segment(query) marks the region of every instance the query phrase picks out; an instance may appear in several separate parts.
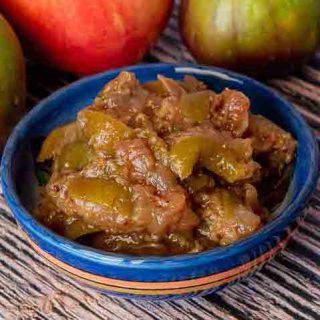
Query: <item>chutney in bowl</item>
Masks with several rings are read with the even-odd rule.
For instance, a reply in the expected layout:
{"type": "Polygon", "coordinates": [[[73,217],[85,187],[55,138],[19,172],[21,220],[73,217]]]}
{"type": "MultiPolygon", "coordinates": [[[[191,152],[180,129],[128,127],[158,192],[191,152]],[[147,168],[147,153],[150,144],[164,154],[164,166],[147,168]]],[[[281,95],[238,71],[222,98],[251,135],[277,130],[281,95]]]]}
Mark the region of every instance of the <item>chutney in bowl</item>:
{"type": "MultiPolygon", "coordinates": [[[[318,174],[318,156],[317,145],[310,130],[304,121],[291,105],[265,86],[252,79],[224,70],[193,65],[152,64],[135,66],[101,74],[81,80],[55,93],[37,106],[19,123],[9,140],[2,159],[2,181],[5,197],[18,222],[26,233],[35,249],[62,270],[83,282],[100,289],[104,292],[118,294],[125,297],[148,299],[168,299],[183,298],[213,292],[245,276],[263,264],[283,247],[302,216],[302,212],[315,185],[318,174]],[[123,71],[133,73],[141,84],[156,80],[159,74],[171,79],[182,81],[187,74],[205,83],[209,90],[219,93],[226,89],[239,91],[250,99],[252,112],[267,118],[292,135],[297,143],[296,157],[293,162],[288,191],[282,203],[270,215],[268,221],[247,236],[224,246],[209,247],[202,252],[177,254],[166,256],[137,255],[106,252],[72,241],[53,232],[35,219],[34,211],[39,201],[38,180],[35,174],[36,164],[40,146],[51,131],[75,120],[79,111],[92,104],[96,96],[109,81],[116,78],[123,71]]],[[[219,190],[225,188],[215,172],[214,178],[219,190]]],[[[224,194],[232,191],[218,191],[224,194]]],[[[125,153],[121,153],[125,161],[125,153]]]]}
{"type": "Polygon", "coordinates": [[[249,235],[261,228],[284,198],[290,179],[290,174],[296,148],[296,142],[291,135],[263,116],[250,114],[250,100],[240,91],[226,88],[220,94],[208,89],[205,83],[189,75],[178,81],[159,75],[157,80],[141,84],[132,72],[122,72],[114,79],[105,85],[91,104],[79,112],[75,121],[53,130],[43,142],[37,158],[37,172],[41,186],[39,190],[40,200],[34,214],[36,218],[49,228],[68,238],[105,251],[141,255],[173,255],[199,252],[218,246],[228,245],[249,235]],[[274,193],[278,199],[271,198],[274,193]]]}

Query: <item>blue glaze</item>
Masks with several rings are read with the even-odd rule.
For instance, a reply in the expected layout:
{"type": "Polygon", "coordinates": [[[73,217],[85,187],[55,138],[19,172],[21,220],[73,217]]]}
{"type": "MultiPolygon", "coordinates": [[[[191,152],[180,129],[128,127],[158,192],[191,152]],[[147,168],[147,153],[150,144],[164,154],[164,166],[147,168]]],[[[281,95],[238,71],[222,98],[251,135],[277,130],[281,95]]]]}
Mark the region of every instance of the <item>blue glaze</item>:
{"type": "Polygon", "coordinates": [[[316,185],[318,174],[318,146],[308,126],[298,113],[292,106],[273,91],[255,80],[226,70],[194,65],[150,64],[128,67],[82,79],[56,92],[38,104],[16,127],[8,141],[3,154],[2,163],[2,184],[4,195],[16,219],[29,236],[36,243],[45,251],[58,259],[79,269],[98,275],[119,279],[137,281],[166,281],[181,280],[205,276],[221,272],[243,264],[271,249],[281,240],[300,215],[316,185]],[[68,240],[52,232],[37,222],[29,212],[34,205],[36,197],[33,161],[35,151],[32,151],[34,139],[46,136],[54,128],[75,119],[77,112],[91,103],[103,85],[125,70],[134,72],[141,83],[156,79],[158,73],[174,79],[182,79],[186,73],[206,82],[209,87],[219,92],[226,87],[241,90],[251,99],[253,112],[262,114],[293,134],[298,142],[297,157],[291,186],[282,211],[267,225],[251,236],[226,247],[213,249],[194,255],[183,255],[171,257],[134,257],[126,255],[107,253],[84,246],[68,240]]]}

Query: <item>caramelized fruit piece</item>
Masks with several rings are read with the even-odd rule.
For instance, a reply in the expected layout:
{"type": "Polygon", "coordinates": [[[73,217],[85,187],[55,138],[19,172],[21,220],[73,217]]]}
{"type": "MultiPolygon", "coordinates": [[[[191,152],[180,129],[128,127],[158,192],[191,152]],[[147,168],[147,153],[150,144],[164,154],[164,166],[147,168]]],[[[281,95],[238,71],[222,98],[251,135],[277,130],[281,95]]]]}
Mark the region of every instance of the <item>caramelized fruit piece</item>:
{"type": "Polygon", "coordinates": [[[251,208],[253,212],[259,215],[259,216],[263,216],[266,212],[266,211],[261,204],[259,200],[259,196],[256,187],[249,183],[245,183],[231,186],[230,185],[228,189],[241,199],[247,207],[251,208]]]}
{"type": "Polygon", "coordinates": [[[181,84],[181,82],[173,80],[173,79],[165,77],[161,75],[158,75],[159,82],[161,83],[170,96],[179,96],[187,91],[185,91],[185,90],[181,84]]]}
{"type": "Polygon", "coordinates": [[[63,148],[60,154],[57,158],[55,162],[54,169],[59,171],[64,170],[80,170],[85,167],[89,160],[90,156],[90,151],[88,146],[86,142],[79,141],[67,145],[63,148]]]}
{"type": "Polygon", "coordinates": [[[140,85],[134,73],[125,71],[120,73],[117,77],[107,83],[99,93],[95,99],[95,103],[101,104],[101,102],[108,106],[108,100],[112,94],[121,95],[132,95],[136,93],[140,89],[140,85]]]}
{"type": "Polygon", "coordinates": [[[191,136],[183,139],[177,143],[173,144],[170,150],[171,166],[172,171],[176,173],[180,179],[184,179],[190,176],[196,163],[199,159],[202,146],[202,137],[197,137],[191,136]]]}
{"type": "Polygon", "coordinates": [[[257,169],[257,165],[250,160],[249,155],[251,154],[250,149],[250,145],[246,139],[239,139],[231,140],[231,147],[227,141],[224,142],[211,136],[206,137],[193,135],[184,137],[172,145],[170,152],[171,160],[171,168],[182,180],[190,176],[196,163],[200,160],[200,163],[206,168],[231,183],[248,178],[253,175],[254,171],[257,169]],[[234,148],[245,151],[240,157],[238,152],[234,150],[234,148]],[[246,145],[248,150],[243,146],[246,145]]]}
{"type": "Polygon", "coordinates": [[[100,230],[108,230],[110,229],[123,232],[125,230],[132,230],[133,227],[131,223],[132,210],[131,195],[129,191],[121,185],[110,179],[96,178],[86,178],[77,173],[73,174],[55,175],[51,177],[50,181],[46,187],[46,191],[51,200],[60,212],[62,212],[69,218],[82,220],[89,225],[100,230]]]}
{"type": "Polygon", "coordinates": [[[211,107],[211,120],[213,124],[217,129],[227,131],[231,133],[235,137],[241,137],[248,127],[249,120],[249,116],[250,100],[242,93],[236,90],[225,89],[217,98],[214,102],[211,107]]]}
{"type": "Polygon", "coordinates": [[[260,217],[253,212],[251,208],[246,206],[235,194],[227,190],[218,188],[213,191],[205,192],[201,192],[195,196],[195,201],[200,207],[197,213],[201,216],[203,223],[197,228],[199,234],[220,245],[227,245],[244,237],[252,233],[260,227],[261,222],[260,217]]]}
{"type": "Polygon", "coordinates": [[[197,79],[192,76],[188,75],[186,75],[183,80],[183,81],[180,82],[183,87],[187,92],[191,92],[202,91],[207,89],[207,87],[205,83],[197,79]]]}
{"type": "Polygon", "coordinates": [[[164,235],[176,230],[181,231],[192,230],[199,222],[197,215],[187,206],[187,196],[181,187],[176,190],[170,190],[165,194],[158,194],[154,188],[141,185],[136,185],[132,187],[134,206],[133,220],[137,226],[139,226],[145,229],[152,234],[160,235],[164,235]]]}
{"type": "Polygon", "coordinates": [[[253,144],[254,154],[258,156],[262,155],[261,160],[267,164],[268,168],[274,171],[281,172],[285,165],[290,163],[293,159],[296,148],[296,142],[290,134],[269,120],[262,116],[258,115],[250,115],[248,134],[253,140],[253,144]]]}
{"type": "Polygon", "coordinates": [[[54,129],[45,140],[43,144],[40,152],[38,156],[37,161],[42,162],[56,157],[61,151],[64,147],[66,145],[81,139],[82,137],[82,133],[77,123],[73,122],[64,126],[54,129]]]}
{"type": "Polygon", "coordinates": [[[199,173],[197,174],[193,174],[186,179],[185,178],[184,184],[190,194],[193,194],[204,188],[213,188],[215,184],[213,177],[203,173],[199,173]]]}
{"type": "Polygon", "coordinates": [[[130,192],[125,188],[121,185],[112,180],[108,180],[100,178],[92,178],[76,177],[68,180],[67,187],[69,195],[72,199],[76,199],[91,203],[97,204],[106,207],[115,212],[118,212],[129,217],[132,211],[132,206],[130,192]]]}
{"type": "Polygon", "coordinates": [[[202,122],[207,118],[209,114],[210,100],[214,98],[215,94],[207,89],[206,91],[202,91],[194,92],[182,95],[180,99],[179,104],[183,116],[191,120],[192,124],[198,124],[202,122]]]}
{"type": "Polygon", "coordinates": [[[222,144],[216,142],[212,140],[208,142],[203,141],[203,146],[202,161],[204,166],[209,170],[213,172],[224,179],[229,183],[233,183],[237,181],[247,179],[251,177],[254,173],[258,167],[258,165],[252,161],[247,159],[243,153],[242,158],[238,157],[237,153],[233,149],[236,142],[239,146],[240,150],[245,142],[246,145],[246,140],[242,139],[232,140],[232,147],[229,146],[228,143],[222,144]]]}
{"type": "Polygon", "coordinates": [[[115,143],[121,140],[129,138],[133,136],[133,130],[120,121],[114,118],[105,112],[93,110],[88,108],[81,111],[78,115],[78,120],[83,131],[85,135],[89,139],[89,144],[93,146],[97,150],[105,151],[109,152],[113,152],[113,147],[115,143]]]}
{"type": "Polygon", "coordinates": [[[134,122],[135,127],[137,127],[137,137],[145,139],[148,141],[148,145],[152,151],[155,158],[163,165],[168,166],[169,162],[169,152],[166,144],[163,139],[159,137],[156,131],[154,130],[153,125],[149,118],[145,114],[141,113],[135,117],[134,122]]]}
{"type": "Polygon", "coordinates": [[[174,93],[163,98],[158,108],[154,108],[152,116],[152,120],[155,130],[161,135],[165,135],[187,129],[193,126],[201,123],[210,118],[210,106],[213,102],[216,96],[213,91],[208,90],[204,90],[196,92],[186,92],[172,89],[174,93]]]}
{"type": "Polygon", "coordinates": [[[150,81],[144,84],[143,87],[144,88],[150,92],[161,96],[166,95],[168,92],[161,82],[158,80],[153,80],[155,81],[150,81]]]}
{"type": "Polygon", "coordinates": [[[36,218],[41,221],[44,225],[62,235],[72,240],[74,240],[84,235],[99,231],[99,228],[94,227],[89,223],[83,221],[80,217],[69,215],[65,213],[60,211],[53,202],[51,198],[44,192],[45,188],[40,190],[42,196],[41,200],[37,209],[35,213],[36,218]]]}
{"type": "MultiPolygon", "coordinates": [[[[160,96],[167,95],[171,92],[173,87],[177,87],[175,88],[181,87],[181,89],[178,89],[178,92],[194,92],[202,91],[207,89],[206,85],[202,82],[198,80],[191,76],[186,75],[182,81],[169,79],[163,76],[161,80],[156,80],[147,82],[142,86],[150,92],[160,95],[160,96]],[[172,81],[174,82],[170,82],[170,80],[172,81]],[[166,83],[166,85],[163,84],[166,83]]],[[[177,92],[175,89],[174,92],[177,92]]]]}

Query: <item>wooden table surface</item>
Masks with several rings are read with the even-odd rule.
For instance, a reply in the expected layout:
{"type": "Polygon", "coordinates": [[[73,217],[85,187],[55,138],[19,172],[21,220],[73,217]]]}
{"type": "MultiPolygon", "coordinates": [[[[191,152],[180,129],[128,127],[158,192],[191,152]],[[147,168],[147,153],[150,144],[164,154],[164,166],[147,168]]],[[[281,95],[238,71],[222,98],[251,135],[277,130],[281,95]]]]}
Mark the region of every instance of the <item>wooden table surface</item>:
{"type": "MultiPolygon", "coordinates": [[[[151,320],[156,319],[246,319],[278,319],[282,320],[295,319],[320,319],[320,182],[311,202],[311,207],[305,220],[283,253],[279,254],[259,272],[250,278],[219,293],[201,298],[171,302],[149,302],[124,300],[102,295],[89,288],[84,287],[53,268],[33,251],[17,226],[9,210],[4,205],[0,213],[0,319],[10,320],[27,319],[77,319],[81,320],[106,319],[116,320],[135,319],[151,320]]],[[[266,82],[290,100],[305,117],[319,137],[320,121],[320,52],[299,73],[286,78],[266,82]]],[[[73,76],[62,74],[44,69],[28,62],[28,75],[29,87],[28,102],[30,107],[53,91],[75,79],[73,76]]],[[[175,62],[192,62],[193,60],[182,45],[177,32],[177,11],[175,10],[168,27],[148,59],[152,61],[175,62]]]]}

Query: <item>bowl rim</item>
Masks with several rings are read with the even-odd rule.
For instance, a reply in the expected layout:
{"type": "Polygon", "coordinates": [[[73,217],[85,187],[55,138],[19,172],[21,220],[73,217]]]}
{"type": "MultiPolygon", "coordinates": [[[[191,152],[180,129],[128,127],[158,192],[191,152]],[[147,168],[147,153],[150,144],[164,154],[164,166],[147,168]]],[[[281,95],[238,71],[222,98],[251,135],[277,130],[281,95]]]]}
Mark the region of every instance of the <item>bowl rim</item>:
{"type": "Polygon", "coordinates": [[[161,63],[152,63],[150,64],[142,64],[120,68],[96,74],[76,81],[56,91],[41,101],[29,112],[25,115],[15,127],[8,140],[4,150],[1,162],[1,181],[4,195],[10,209],[19,223],[23,218],[28,221],[27,231],[35,234],[43,241],[56,248],[62,246],[73,255],[94,261],[99,261],[103,264],[120,266],[125,268],[129,266],[151,270],[154,268],[167,270],[170,266],[174,268],[192,263],[193,267],[217,259],[223,259],[240,254],[261,243],[285,229],[297,218],[300,212],[306,205],[312,192],[316,186],[319,174],[317,167],[319,156],[318,145],[313,134],[303,118],[288,102],[273,90],[260,82],[247,76],[223,69],[195,64],[161,63]],[[305,140],[309,142],[310,147],[309,162],[316,165],[310,167],[303,187],[289,205],[285,207],[279,216],[265,225],[253,234],[226,247],[218,247],[194,254],[186,254],[166,257],[156,256],[137,256],[106,252],[85,246],[63,237],[55,233],[41,224],[23,206],[18,195],[14,190],[14,182],[11,173],[11,167],[14,151],[19,143],[20,130],[28,125],[34,115],[46,108],[57,98],[62,95],[68,95],[68,92],[91,82],[107,76],[115,76],[122,71],[134,72],[140,69],[160,69],[165,68],[185,68],[192,70],[210,71],[216,77],[229,78],[238,81],[250,82],[254,86],[262,89],[274,98],[280,101],[290,114],[290,118],[299,123],[305,140]]]}

